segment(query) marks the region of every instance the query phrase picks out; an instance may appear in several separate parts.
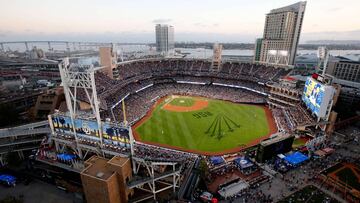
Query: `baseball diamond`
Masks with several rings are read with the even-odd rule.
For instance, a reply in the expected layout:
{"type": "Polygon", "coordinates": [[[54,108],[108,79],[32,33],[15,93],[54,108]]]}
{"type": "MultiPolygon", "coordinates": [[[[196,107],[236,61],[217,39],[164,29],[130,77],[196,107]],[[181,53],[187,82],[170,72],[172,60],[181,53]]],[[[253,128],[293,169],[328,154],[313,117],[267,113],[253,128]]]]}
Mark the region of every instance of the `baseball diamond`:
{"type": "Polygon", "coordinates": [[[254,145],[277,131],[276,126],[269,109],[262,105],[256,105],[236,103],[220,100],[198,97],[173,95],[159,99],[145,117],[136,123],[133,127],[135,139],[145,143],[162,146],[179,150],[198,153],[208,155],[216,155],[234,152],[254,145]]]}

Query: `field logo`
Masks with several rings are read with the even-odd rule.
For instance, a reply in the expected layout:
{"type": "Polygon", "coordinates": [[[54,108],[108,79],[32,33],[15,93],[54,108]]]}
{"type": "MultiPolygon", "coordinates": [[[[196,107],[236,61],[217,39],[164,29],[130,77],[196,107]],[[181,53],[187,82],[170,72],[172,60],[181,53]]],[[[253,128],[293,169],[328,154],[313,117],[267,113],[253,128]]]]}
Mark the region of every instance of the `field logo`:
{"type": "Polygon", "coordinates": [[[205,133],[210,135],[211,137],[216,136],[217,139],[219,140],[223,138],[226,134],[226,130],[228,132],[233,132],[236,128],[240,128],[240,125],[236,123],[231,119],[227,116],[223,114],[218,114],[213,121],[209,127],[205,132],[205,133]]]}
{"type": "Polygon", "coordinates": [[[199,119],[202,118],[208,117],[213,115],[211,112],[207,111],[203,112],[199,112],[192,114],[194,117],[199,119]]]}

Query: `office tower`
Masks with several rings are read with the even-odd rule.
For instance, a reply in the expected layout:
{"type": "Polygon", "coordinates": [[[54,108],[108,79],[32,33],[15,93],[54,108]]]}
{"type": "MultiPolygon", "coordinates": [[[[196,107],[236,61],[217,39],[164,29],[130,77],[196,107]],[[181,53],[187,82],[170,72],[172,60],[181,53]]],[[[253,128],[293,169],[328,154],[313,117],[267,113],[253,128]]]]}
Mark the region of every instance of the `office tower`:
{"type": "Polygon", "coordinates": [[[294,65],[296,53],[301,31],[304,15],[306,4],[306,2],[300,2],[284,7],[276,9],[271,10],[266,16],[263,38],[257,40],[257,43],[261,41],[261,47],[259,43],[256,46],[254,60],[265,63],[272,63],[286,65],[294,65]],[[260,52],[260,56],[256,54],[260,52]]]}
{"type": "Polygon", "coordinates": [[[222,45],[217,43],[215,43],[213,47],[213,53],[212,66],[212,70],[217,71],[221,70],[220,69],[222,57],[222,45]]]}
{"type": "Polygon", "coordinates": [[[337,59],[331,61],[327,67],[325,73],[333,76],[337,78],[338,79],[345,80],[351,82],[360,83],[360,62],[354,61],[344,58],[335,58],[337,59]]]}
{"type": "Polygon", "coordinates": [[[257,40],[256,38],[255,46],[254,61],[260,61],[261,49],[262,42],[262,38],[258,38],[257,40]]]}
{"type": "Polygon", "coordinates": [[[156,35],[156,46],[157,52],[161,52],[160,53],[165,55],[172,54],[174,51],[174,28],[173,26],[157,24],[155,27],[156,35]]]}
{"type": "Polygon", "coordinates": [[[113,71],[116,67],[117,59],[116,51],[115,51],[113,46],[109,47],[100,47],[99,49],[100,61],[100,65],[106,67],[100,70],[102,71],[102,72],[108,76],[113,79],[113,71]]]}

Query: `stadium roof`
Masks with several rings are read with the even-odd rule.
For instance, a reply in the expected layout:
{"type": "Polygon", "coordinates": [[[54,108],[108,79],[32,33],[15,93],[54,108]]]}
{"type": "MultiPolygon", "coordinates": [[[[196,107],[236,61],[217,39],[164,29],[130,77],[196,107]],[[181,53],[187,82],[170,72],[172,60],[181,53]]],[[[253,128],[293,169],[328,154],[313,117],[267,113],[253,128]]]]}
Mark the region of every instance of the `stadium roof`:
{"type": "Polygon", "coordinates": [[[234,161],[236,165],[242,169],[244,169],[250,167],[254,165],[250,160],[245,157],[238,157],[240,158],[236,158],[234,161]]]}
{"type": "Polygon", "coordinates": [[[284,160],[288,162],[288,163],[292,165],[296,165],[300,164],[309,159],[308,157],[300,152],[296,152],[294,153],[293,153],[289,155],[285,156],[284,160]]]}
{"type": "Polygon", "coordinates": [[[210,160],[213,165],[217,165],[221,164],[225,162],[223,158],[219,156],[212,156],[214,157],[210,157],[210,160]]]}

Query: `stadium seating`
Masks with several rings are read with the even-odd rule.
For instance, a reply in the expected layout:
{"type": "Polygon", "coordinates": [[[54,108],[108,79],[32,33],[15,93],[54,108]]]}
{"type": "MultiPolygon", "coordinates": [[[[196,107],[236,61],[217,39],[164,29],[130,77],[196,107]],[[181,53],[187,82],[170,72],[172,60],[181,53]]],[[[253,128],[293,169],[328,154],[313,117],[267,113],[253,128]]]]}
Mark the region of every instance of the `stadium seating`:
{"type": "MultiPolygon", "coordinates": [[[[211,62],[206,60],[190,59],[148,59],[119,64],[115,71],[118,73],[117,79],[113,80],[100,72],[95,74],[98,95],[103,107],[102,117],[114,119],[114,116],[117,121],[122,121],[122,107],[118,102],[127,95],[125,101],[126,105],[127,121],[133,123],[142,118],[155,102],[157,98],[174,94],[199,96],[232,101],[233,102],[262,104],[266,103],[268,90],[266,86],[266,82],[276,82],[288,74],[290,70],[259,64],[232,62],[223,63],[219,71],[213,71],[211,68],[211,62]],[[245,89],[236,88],[216,85],[216,84],[233,85],[244,87],[245,89]],[[202,83],[200,84],[189,84],[191,83],[202,83]],[[255,92],[260,92],[266,94],[260,94],[255,92]]],[[[299,106],[276,109],[272,111],[280,131],[288,131],[295,130],[297,125],[305,125],[314,121],[312,118],[302,106],[298,105],[299,106]]]]}

